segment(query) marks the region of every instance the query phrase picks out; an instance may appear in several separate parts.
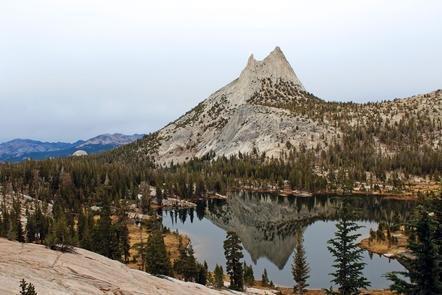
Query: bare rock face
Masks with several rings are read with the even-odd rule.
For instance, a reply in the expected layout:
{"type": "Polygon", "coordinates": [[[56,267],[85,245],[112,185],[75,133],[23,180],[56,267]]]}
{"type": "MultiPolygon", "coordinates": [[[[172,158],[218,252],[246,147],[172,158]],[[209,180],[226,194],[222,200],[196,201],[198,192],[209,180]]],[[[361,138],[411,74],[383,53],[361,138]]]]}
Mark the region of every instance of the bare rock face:
{"type": "Polygon", "coordinates": [[[0,294],[5,295],[9,294],[14,295],[19,293],[19,282],[22,278],[34,285],[38,294],[50,295],[73,294],[119,294],[124,295],[137,294],[181,294],[185,295],[212,294],[232,294],[231,292],[214,290],[194,283],[183,282],[172,278],[160,278],[141,271],[131,269],[121,263],[89,251],[75,248],[75,253],[62,253],[48,249],[41,245],[31,244],[23,244],[0,238],[0,294]]]}
{"type": "Polygon", "coordinates": [[[296,75],[294,71],[280,48],[276,47],[265,59],[261,61],[257,61],[252,54],[249,58],[246,68],[241,72],[239,79],[241,83],[246,84],[254,83],[254,81],[259,81],[268,78],[272,79],[275,82],[280,79],[286,81],[290,81],[294,83],[300,90],[305,90],[302,84],[296,75]]]}

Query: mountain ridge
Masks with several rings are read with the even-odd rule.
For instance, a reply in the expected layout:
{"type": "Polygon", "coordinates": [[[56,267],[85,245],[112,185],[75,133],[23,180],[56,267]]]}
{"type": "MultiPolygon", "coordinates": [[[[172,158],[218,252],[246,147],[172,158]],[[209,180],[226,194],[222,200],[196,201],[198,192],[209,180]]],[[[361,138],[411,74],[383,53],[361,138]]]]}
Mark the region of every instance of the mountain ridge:
{"type": "Polygon", "coordinates": [[[106,151],[119,146],[130,143],[143,137],[144,135],[140,134],[126,135],[119,133],[110,134],[108,133],[96,136],[86,140],[78,140],[72,143],[64,142],[52,142],[17,138],[6,142],[0,143],[0,161],[16,162],[31,158],[34,159],[43,159],[51,157],[57,157],[70,156],[76,151],[81,149],[91,153],[106,151]]]}
{"type": "Polygon", "coordinates": [[[173,163],[181,163],[213,153],[215,157],[237,155],[241,153],[265,153],[266,157],[280,158],[293,147],[298,148],[323,150],[340,141],[348,131],[355,132],[358,126],[364,126],[371,134],[375,149],[392,154],[397,150],[397,145],[407,142],[402,125],[413,124],[421,134],[415,136],[420,146],[426,145],[426,139],[431,147],[440,148],[441,142],[437,137],[441,135],[442,105],[442,94],[440,90],[408,98],[376,103],[350,103],[332,102],[321,99],[306,91],[279,47],[276,47],[269,55],[259,62],[251,55],[239,77],[213,93],[187,113],[134,145],[127,146],[124,153],[138,159],[154,160],[159,165],[169,165],[173,163]],[[388,132],[399,133],[399,143],[387,143],[388,132]]]}

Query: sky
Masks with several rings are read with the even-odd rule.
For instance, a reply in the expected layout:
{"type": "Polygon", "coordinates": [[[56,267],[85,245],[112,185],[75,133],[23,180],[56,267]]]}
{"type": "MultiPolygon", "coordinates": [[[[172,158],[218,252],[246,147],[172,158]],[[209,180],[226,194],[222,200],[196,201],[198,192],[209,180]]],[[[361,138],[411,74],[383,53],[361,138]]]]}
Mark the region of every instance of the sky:
{"type": "Polygon", "coordinates": [[[102,133],[147,133],[155,131],[172,121],[239,75],[251,53],[260,60],[279,45],[307,90],[326,100],[353,101],[361,102],[406,97],[442,88],[442,1],[376,0],[319,0],[297,1],[293,0],[251,1],[164,0],[158,1],[134,0],[0,0],[0,142],[18,138],[30,138],[48,141],[72,141],[89,138],[102,133]]]}

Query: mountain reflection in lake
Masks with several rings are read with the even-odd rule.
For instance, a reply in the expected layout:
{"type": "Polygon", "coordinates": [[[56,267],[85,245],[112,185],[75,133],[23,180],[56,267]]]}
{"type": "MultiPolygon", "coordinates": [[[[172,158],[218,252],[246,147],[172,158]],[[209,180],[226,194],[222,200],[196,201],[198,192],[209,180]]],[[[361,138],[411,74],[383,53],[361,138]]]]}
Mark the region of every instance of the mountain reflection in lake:
{"type": "MultiPolygon", "coordinates": [[[[196,257],[201,261],[206,260],[211,271],[217,263],[225,265],[223,243],[227,231],[235,231],[242,241],[244,248],[244,258],[247,264],[253,264],[255,278],[259,278],[266,267],[270,279],[277,284],[287,286],[294,285],[291,273],[292,256],[295,245],[295,234],[300,232],[304,234],[304,245],[310,268],[310,288],[325,288],[331,286],[329,273],[333,271],[331,266],[333,259],[328,251],[326,242],[334,235],[338,211],[346,199],[357,212],[356,221],[365,228],[359,230],[363,236],[367,236],[371,228],[376,229],[379,221],[405,220],[414,207],[413,202],[400,201],[374,197],[353,197],[348,198],[328,196],[304,197],[280,197],[269,194],[253,193],[235,193],[230,195],[227,201],[214,200],[200,203],[196,209],[171,210],[163,212],[163,224],[169,228],[188,235],[191,239],[196,257]]],[[[383,277],[386,272],[405,269],[396,261],[375,255],[371,257],[368,252],[364,252],[364,259],[366,263],[365,274],[371,283],[371,288],[386,288],[390,283],[383,277]]]]}

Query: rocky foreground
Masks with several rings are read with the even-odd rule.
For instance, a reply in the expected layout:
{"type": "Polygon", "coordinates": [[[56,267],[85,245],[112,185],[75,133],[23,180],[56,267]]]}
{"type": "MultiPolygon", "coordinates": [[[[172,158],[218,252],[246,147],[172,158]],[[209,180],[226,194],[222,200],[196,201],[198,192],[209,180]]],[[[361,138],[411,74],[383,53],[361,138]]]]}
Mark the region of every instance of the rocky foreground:
{"type": "Polygon", "coordinates": [[[185,295],[212,294],[236,294],[227,290],[221,291],[214,290],[194,283],[183,282],[172,278],[159,278],[144,272],[132,269],[121,263],[83,249],[76,248],[74,253],[63,253],[51,250],[41,245],[15,242],[0,238],[0,294],[18,294],[19,288],[19,281],[23,278],[34,285],[38,294],[122,294],[126,295],[133,294],[181,294],[185,295]]]}

